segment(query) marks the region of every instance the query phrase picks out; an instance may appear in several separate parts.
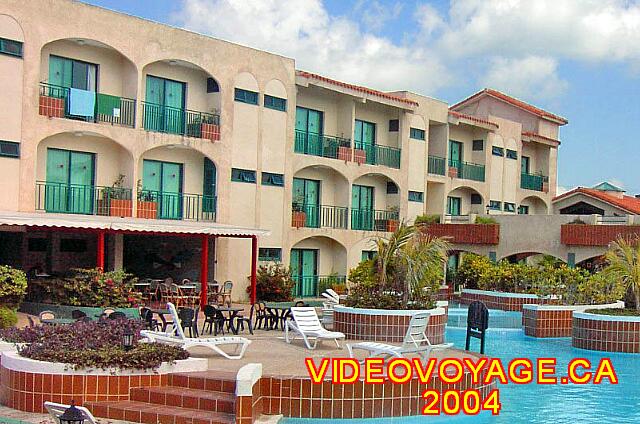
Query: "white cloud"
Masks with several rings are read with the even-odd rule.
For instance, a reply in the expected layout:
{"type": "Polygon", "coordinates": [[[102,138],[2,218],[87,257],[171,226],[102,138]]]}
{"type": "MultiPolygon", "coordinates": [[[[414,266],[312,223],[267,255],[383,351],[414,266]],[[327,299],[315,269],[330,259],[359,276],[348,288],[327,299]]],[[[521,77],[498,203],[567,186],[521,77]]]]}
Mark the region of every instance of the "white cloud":
{"type": "Polygon", "coordinates": [[[486,73],[481,77],[480,81],[483,86],[492,87],[518,97],[534,99],[553,99],[564,93],[568,87],[568,83],[560,78],[557,73],[557,61],[551,57],[528,56],[523,58],[512,58],[496,57],[491,60],[486,73]]]}
{"type": "Polygon", "coordinates": [[[403,4],[398,2],[390,6],[381,4],[378,0],[371,2],[360,1],[354,9],[358,12],[362,14],[362,22],[367,30],[370,30],[375,32],[379,31],[390,21],[397,19],[403,8],[403,4]]]}

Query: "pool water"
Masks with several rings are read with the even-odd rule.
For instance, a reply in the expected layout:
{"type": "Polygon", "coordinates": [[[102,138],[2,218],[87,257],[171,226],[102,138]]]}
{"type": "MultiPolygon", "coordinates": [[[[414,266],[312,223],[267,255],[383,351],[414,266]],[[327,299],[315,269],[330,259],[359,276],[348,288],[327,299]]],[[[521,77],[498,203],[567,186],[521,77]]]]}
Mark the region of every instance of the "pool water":
{"type": "MultiPolygon", "coordinates": [[[[534,424],[577,423],[585,424],[606,422],[613,423],[640,423],[640,354],[607,353],[583,350],[571,347],[571,338],[537,339],[526,337],[521,329],[505,328],[507,329],[490,329],[487,334],[485,351],[487,355],[509,361],[517,357],[526,357],[534,360],[540,357],[557,357],[556,376],[565,376],[568,362],[574,358],[587,358],[595,365],[604,357],[610,358],[618,376],[619,384],[613,385],[605,379],[601,385],[559,385],[517,385],[511,384],[499,385],[502,408],[498,416],[485,415],[475,416],[454,416],[426,417],[422,416],[398,418],[343,420],[287,419],[283,422],[290,424],[338,422],[353,424],[357,423],[370,424],[408,424],[428,422],[447,424],[487,423],[508,424],[530,423],[534,424]]],[[[448,326],[445,338],[457,347],[464,349],[466,329],[448,326]]],[[[472,339],[472,349],[479,350],[479,340],[472,339]]],[[[493,311],[489,313],[497,318],[501,311],[493,311]]]]}

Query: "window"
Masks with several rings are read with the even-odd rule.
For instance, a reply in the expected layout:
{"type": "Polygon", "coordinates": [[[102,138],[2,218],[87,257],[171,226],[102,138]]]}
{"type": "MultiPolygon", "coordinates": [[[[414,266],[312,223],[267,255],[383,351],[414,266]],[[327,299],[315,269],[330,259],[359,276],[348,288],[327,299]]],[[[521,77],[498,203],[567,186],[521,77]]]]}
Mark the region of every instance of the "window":
{"type": "Polygon", "coordinates": [[[355,122],[354,136],[355,148],[362,148],[366,145],[375,145],[376,136],[376,124],[356,119],[355,122]]]}
{"type": "Polygon", "coordinates": [[[529,214],[529,206],[525,205],[522,205],[518,207],[518,214],[520,214],[524,215],[529,214]]]}
{"type": "Polygon", "coordinates": [[[60,252],[79,253],[86,252],[87,248],[87,239],[60,239],[60,252]]]}
{"type": "Polygon", "coordinates": [[[206,92],[209,93],[216,93],[220,91],[219,86],[217,82],[214,78],[208,77],[206,81],[207,83],[207,87],[206,92]]]}
{"type": "Polygon", "coordinates": [[[399,190],[397,185],[394,183],[390,181],[388,181],[387,184],[387,194],[398,194],[399,190]]]}
{"type": "Polygon", "coordinates": [[[361,259],[362,261],[375,259],[374,258],[377,253],[377,251],[373,250],[363,250],[361,254],[361,259]]]}
{"type": "Polygon", "coordinates": [[[504,205],[504,211],[506,212],[515,213],[516,211],[516,207],[515,203],[505,202],[504,205]]]}
{"type": "Polygon", "coordinates": [[[483,151],[484,149],[484,140],[480,139],[478,140],[473,140],[472,145],[472,150],[475,151],[483,151]]]}
{"type": "Polygon", "coordinates": [[[497,261],[497,253],[494,251],[490,251],[489,254],[489,258],[492,262],[496,263],[497,261]]]}
{"type": "Polygon", "coordinates": [[[240,102],[254,105],[258,105],[258,93],[251,91],[238,88],[235,88],[234,100],[240,102]]]}
{"type": "Polygon", "coordinates": [[[425,140],[425,131],[421,129],[414,128],[410,128],[410,138],[420,140],[425,140]]]}
{"type": "Polygon", "coordinates": [[[284,179],[282,174],[263,172],[262,173],[262,185],[273,186],[283,187],[284,185],[284,179]]]}
{"type": "Polygon", "coordinates": [[[408,200],[414,202],[418,202],[422,203],[423,201],[423,192],[411,191],[409,191],[408,196],[408,200]]]}
{"type": "Polygon", "coordinates": [[[256,172],[251,170],[246,170],[242,169],[232,168],[232,173],[231,180],[237,182],[256,183],[256,172]]]}
{"type": "Polygon", "coordinates": [[[259,248],[258,260],[264,262],[277,262],[281,261],[282,255],[282,248],[259,248]]]}
{"type": "Polygon", "coordinates": [[[448,214],[453,216],[457,216],[461,215],[461,198],[457,197],[453,197],[449,196],[447,199],[447,212],[448,214]]]}
{"type": "Polygon", "coordinates": [[[567,255],[567,263],[568,267],[573,268],[575,267],[575,253],[569,252],[567,255]]]}
{"type": "Polygon", "coordinates": [[[500,201],[490,200],[489,205],[489,209],[494,210],[501,210],[502,203],[500,201]]]}
{"type": "Polygon", "coordinates": [[[392,119],[394,120],[389,120],[389,132],[395,132],[399,131],[399,120],[397,119],[392,119]]]}
{"type": "Polygon", "coordinates": [[[45,238],[29,238],[28,241],[28,251],[31,252],[46,252],[47,248],[47,239],[45,238]]]}
{"type": "Polygon", "coordinates": [[[496,156],[500,156],[503,157],[504,155],[504,148],[495,146],[492,146],[492,154],[496,156]]]}
{"type": "Polygon", "coordinates": [[[18,41],[11,40],[3,38],[0,38],[0,53],[12,56],[19,57],[23,57],[23,43],[18,41]]]}
{"type": "Polygon", "coordinates": [[[0,141],[0,157],[6,157],[19,158],[20,154],[19,143],[6,141],[0,141]]]}
{"type": "Polygon", "coordinates": [[[263,103],[265,108],[273,109],[275,110],[282,111],[286,111],[286,99],[281,98],[268,95],[265,94],[263,103]]]}
{"type": "Polygon", "coordinates": [[[474,193],[471,195],[470,201],[472,205],[475,205],[482,204],[482,199],[481,195],[474,193]]]}
{"type": "Polygon", "coordinates": [[[517,160],[517,151],[508,149],[506,151],[506,156],[507,158],[517,160]]]}

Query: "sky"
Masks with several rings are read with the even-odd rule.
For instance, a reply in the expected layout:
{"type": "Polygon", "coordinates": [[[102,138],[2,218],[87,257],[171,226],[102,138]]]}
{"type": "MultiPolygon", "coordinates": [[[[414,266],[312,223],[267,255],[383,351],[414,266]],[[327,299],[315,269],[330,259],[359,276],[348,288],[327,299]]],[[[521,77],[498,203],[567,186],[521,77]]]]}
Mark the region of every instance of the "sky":
{"type": "Polygon", "coordinates": [[[226,40],[295,58],[297,68],[381,90],[408,90],[440,99],[452,104],[486,87],[497,89],[567,118],[570,123],[561,128],[558,167],[559,192],[578,186],[591,186],[606,180],[622,187],[631,195],[640,194],[640,148],[637,143],[640,132],[640,0],[277,0],[85,0],[85,2],[198,32],[226,40]]]}

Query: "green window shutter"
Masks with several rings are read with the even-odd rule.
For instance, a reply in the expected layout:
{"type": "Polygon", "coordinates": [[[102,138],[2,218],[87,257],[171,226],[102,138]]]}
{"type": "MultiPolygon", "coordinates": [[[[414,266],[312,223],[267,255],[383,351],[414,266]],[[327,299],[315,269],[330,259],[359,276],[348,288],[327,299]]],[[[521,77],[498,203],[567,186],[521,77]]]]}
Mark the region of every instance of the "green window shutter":
{"type": "Polygon", "coordinates": [[[408,198],[408,200],[414,202],[418,202],[422,203],[423,201],[423,192],[411,191],[409,191],[408,198]]]}
{"type": "Polygon", "coordinates": [[[262,172],[262,185],[273,186],[283,187],[284,185],[284,175],[275,173],[262,172]]]}
{"type": "Polygon", "coordinates": [[[247,170],[234,168],[232,170],[232,178],[231,176],[232,181],[237,182],[251,183],[256,184],[256,172],[251,170],[247,170]]]}
{"type": "Polygon", "coordinates": [[[492,146],[492,153],[495,157],[496,156],[504,157],[504,148],[496,146],[492,146]]]}
{"type": "Polygon", "coordinates": [[[258,99],[259,93],[251,91],[238,88],[235,88],[234,96],[234,100],[243,103],[254,105],[258,105],[258,99]]]}
{"type": "Polygon", "coordinates": [[[502,204],[500,201],[490,200],[489,205],[489,209],[494,210],[501,210],[502,204]]]}
{"type": "Polygon", "coordinates": [[[286,111],[286,99],[281,98],[265,94],[264,97],[264,107],[267,108],[276,110],[281,111],[286,111]]]}
{"type": "Polygon", "coordinates": [[[20,156],[20,144],[16,142],[4,141],[0,140],[0,157],[4,157],[19,158],[20,156]]]}
{"type": "Polygon", "coordinates": [[[425,130],[414,128],[410,128],[410,138],[424,141],[425,139],[425,130]]]}
{"type": "Polygon", "coordinates": [[[507,158],[517,160],[517,151],[508,149],[506,151],[506,156],[507,158]]]}
{"type": "Polygon", "coordinates": [[[23,43],[18,41],[2,38],[0,38],[0,53],[11,56],[22,58],[23,56],[23,43]]]}
{"type": "Polygon", "coordinates": [[[259,248],[258,260],[264,262],[280,262],[282,258],[282,248],[259,248]]]}

